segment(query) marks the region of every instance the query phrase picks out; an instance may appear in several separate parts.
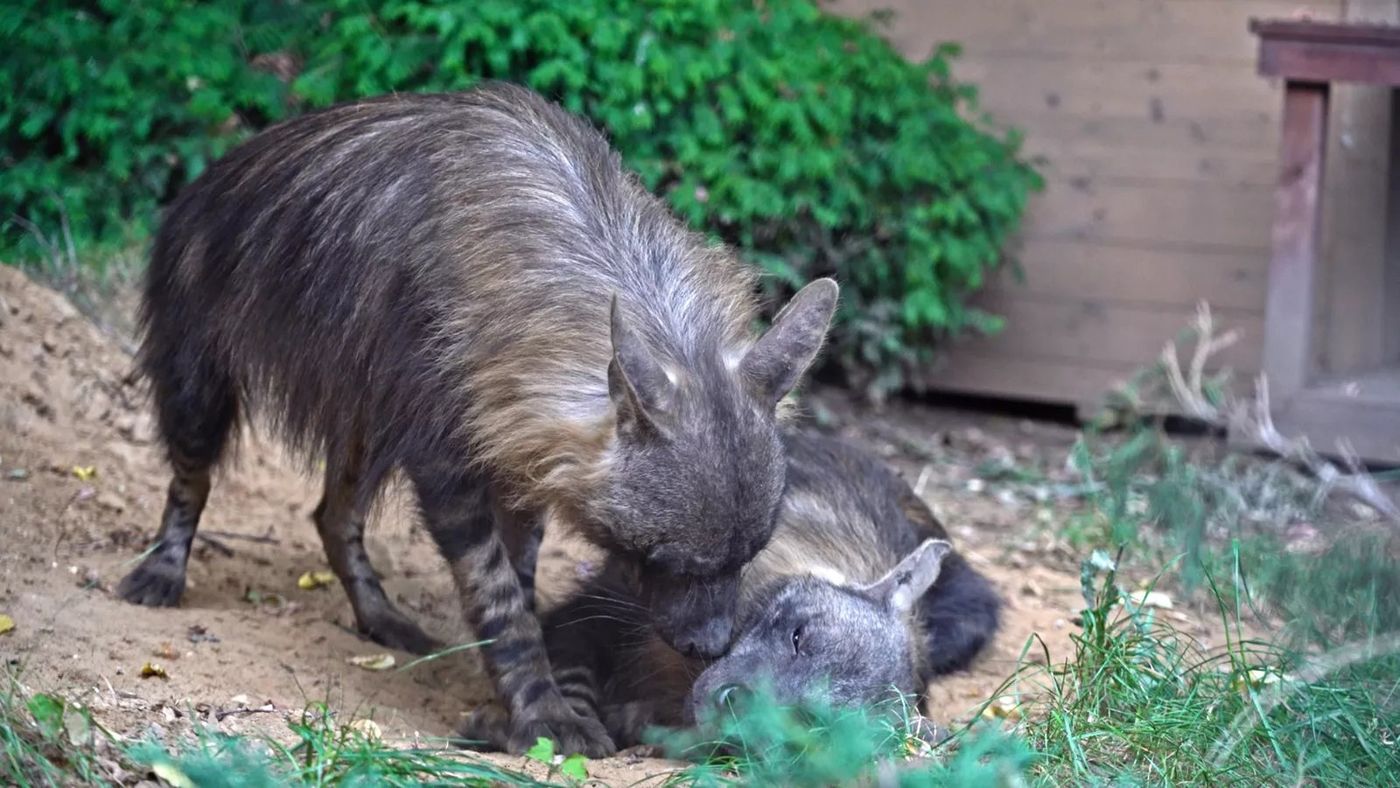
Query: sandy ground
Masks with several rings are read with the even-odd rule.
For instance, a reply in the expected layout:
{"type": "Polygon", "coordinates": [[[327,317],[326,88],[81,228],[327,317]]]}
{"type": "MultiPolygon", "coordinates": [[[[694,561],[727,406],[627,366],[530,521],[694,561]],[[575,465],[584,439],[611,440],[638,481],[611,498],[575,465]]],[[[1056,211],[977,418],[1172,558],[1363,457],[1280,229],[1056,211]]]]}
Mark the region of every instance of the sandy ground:
{"type": "MultiPolygon", "coordinates": [[[[179,609],[147,609],[124,603],[109,594],[154,533],[167,479],[142,390],[130,374],[129,341],[102,333],[57,293],[0,264],[0,612],[13,617],[17,628],[0,637],[0,657],[17,667],[25,687],[59,692],[90,706],[99,722],[124,736],[173,735],[189,730],[191,712],[219,730],[287,736],[286,722],[314,702],[328,702],[342,720],[372,716],[392,741],[420,741],[449,733],[464,710],[491,697],[491,690],[474,655],[462,652],[402,671],[373,672],[347,664],[348,658],[383,653],[383,649],[355,635],[349,606],[338,585],[303,591],[296,582],[303,573],[327,568],[309,515],[320,493],[308,475],[263,436],[245,435],[238,454],[217,479],[189,568],[189,585],[179,609]],[[147,661],[163,666],[168,678],[142,678],[147,661]]],[[[1002,635],[974,668],[930,688],[931,705],[947,722],[963,718],[1004,681],[1032,633],[1042,636],[1055,660],[1067,655],[1079,594],[1074,557],[1035,527],[1048,508],[991,492],[977,480],[977,462],[992,458],[1034,464],[1061,461],[1073,435],[1068,429],[910,406],[865,414],[837,394],[823,394],[814,410],[884,455],[921,488],[970,560],[998,583],[1008,602],[1002,635]]],[[[370,528],[369,547],[391,596],[431,631],[455,642],[469,642],[443,565],[396,495],[370,528]]],[[[673,768],[665,762],[610,759],[592,764],[595,777],[629,782],[673,768]]]]}

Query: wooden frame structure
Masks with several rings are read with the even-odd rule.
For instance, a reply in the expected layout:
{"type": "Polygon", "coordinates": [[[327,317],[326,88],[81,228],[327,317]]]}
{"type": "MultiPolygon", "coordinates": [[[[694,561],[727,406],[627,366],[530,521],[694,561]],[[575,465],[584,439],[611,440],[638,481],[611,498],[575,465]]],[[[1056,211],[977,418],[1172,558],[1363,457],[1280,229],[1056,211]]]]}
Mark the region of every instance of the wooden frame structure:
{"type": "MultiPolygon", "coordinates": [[[[1250,21],[1250,31],[1259,37],[1258,73],[1284,80],[1282,128],[1266,302],[1263,371],[1269,380],[1275,422],[1283,432],[1308,435],[1324,449],[1336,441],[1345,441],[1365,460],[1400,464],[1400,365],[1384,366],[1362,373],[1330,378],[1316,376],[1313,366],[1315,300],[1320,274],[1323,177],[1332,82],[1351,82],[1400,87],[1400,27],[1297,21],[1250,21]]],[[[1400,224],[1392,220],[1384,258],[1376,263],[1387,267],[1387,311],[1400,310],[1400,224]]],[[[1400,103],[1392,99],[1390,216],[1400,211],[1400,159],[1400,103]]],[[[1376,330],[1385,331],[1396,326],[1389,313],[1376,330]]]]}

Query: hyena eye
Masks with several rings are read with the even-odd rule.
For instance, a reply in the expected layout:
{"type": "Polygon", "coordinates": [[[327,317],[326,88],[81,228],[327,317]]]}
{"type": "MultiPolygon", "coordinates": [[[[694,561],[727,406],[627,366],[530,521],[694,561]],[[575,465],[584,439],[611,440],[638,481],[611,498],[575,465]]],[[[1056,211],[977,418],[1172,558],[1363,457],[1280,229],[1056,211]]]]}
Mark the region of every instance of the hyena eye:
{"type": "Polygon", "coordinates": [[[800,647],[803,630],[803,626],[798,626],[792,633],[791,639],[794,655],[801,655],[800,647]]]}

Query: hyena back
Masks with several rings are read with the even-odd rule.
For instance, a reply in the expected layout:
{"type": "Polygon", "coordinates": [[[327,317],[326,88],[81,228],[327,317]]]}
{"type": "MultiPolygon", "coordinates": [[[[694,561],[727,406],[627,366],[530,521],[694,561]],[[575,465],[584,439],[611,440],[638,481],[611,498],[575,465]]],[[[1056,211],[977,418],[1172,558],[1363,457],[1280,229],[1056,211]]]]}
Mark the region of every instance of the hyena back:
{"type": "Polygon", "coordinates": [[[383,644],[426,652],[437,644],[389,602],[362,545],[364,518],[386,475],[401,468],[415,489],[425,525],[450,565],[465,607],[512,720],[511,749],[523,749],[545,734],[571,749],[601,754],[612,747],[599,725],[570,711],[554,682],[524,584],[532,569],[531,544],[543,517],[562,521],[639,571],[655,625],[668,642],[689,653],[716,655],[730,638],[739,569],[770,537],[784,478],[776,408],[818,351],[835,304],[836,286],[826,279],[802,289],[761,338],[749,333],[756,310],[752,274],[729,253],[686,229],[628,173],[597,130],[532,92],[507,85],[489,85],[463,94],[391,96],[332,107],[270,127],[217,161],[171,203],[157,235],[144,291],[141,366],[151,381],[159,425],[174,472],[155,547],[118,589],[125,599],[148,605],[175,605],[183,589],[189,548],[217,465],[241,416],[255,409],[306,455],[326,458],[325,491],[313,518],[363,631],[383,644]]]}
{"type": "MultiPolygon", "coordinates": [[[[929,679],[966,667],[988,644],[998,628],[1000,601],[990,583],[950,547],[944,528],[910,488],[876,458],[835,438],[795,430],[784,435],[788,458],[787,489],[774,537],[744,571],[739,631],[727,654],[711,662],[684,657],[649,630],[636,602],[633,582],[624,568],[610,565],[546,618],[546,635],[560,688],[581,713],[598,715],[620,747],[639,744],[644,730],[652,725],[679,726],[702,720],[735,695],[765,682],[780,702],[797,703],[821,691],[826,700],[841,705],[870,705],[896,692],[921,696],[929,679]]],[[[487,713],[471,725],[475,738],[498,743],[500,736],[487,713]]]]}

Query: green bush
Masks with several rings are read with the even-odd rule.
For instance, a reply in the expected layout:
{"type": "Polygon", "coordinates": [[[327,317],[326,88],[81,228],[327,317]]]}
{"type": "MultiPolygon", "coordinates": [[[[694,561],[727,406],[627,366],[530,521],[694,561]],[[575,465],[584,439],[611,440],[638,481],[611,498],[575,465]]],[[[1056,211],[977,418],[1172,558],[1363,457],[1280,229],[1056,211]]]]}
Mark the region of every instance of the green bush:
{"type": "Polygon", "coordinates": [[[81,238],[105,240],[151,220],[152,208],[247,131],[306,107],[392,91],[456,90],[488,77],[525,83],[602,125],[631,166],[688,221],[737,248],[765,270],[772,304],[815,275],[834,274],[846,285],[833,358],[876,394],[900,385],[910,364],[926,358],[935,340],[967,328],[994,328],[997,322],[963,303],[995,265],[1039,178],[1018,157],[1018,139],[989,132],[978,119],[974,90],[950,78],[948,46],[921,63],[908,63],[862,22],[824,15],[811,0],[771,0],[749,3],[714,0],[381,0],[230,0],[216,4],[87,2],[41,3],[31,0],[0,9],[0,36],[16,42],[0,69],[12,90],[0,100],[0,163],[15,170],[0,190],[0,214],[24,217],[5,229],[4,247],[33,243],[24,225],[57,235],[60,203],[81,238]],[[290,86],[257,64],[295,64],[290,86]]]}
{"type": "Polygon", "coordinates": [[[0,253],[33,257],[49,247],[139,238],[154,220],[156,207],[236,141],[239,135],[284,114],[286,88],[273,74],[250,66],[251,52],[273,50],[292,41],[278,3],[234,2],[196,6],[177,0],[70,2],[20,0],[0,6],[0,78],[7,87],[0,100],[0,253]]]}

